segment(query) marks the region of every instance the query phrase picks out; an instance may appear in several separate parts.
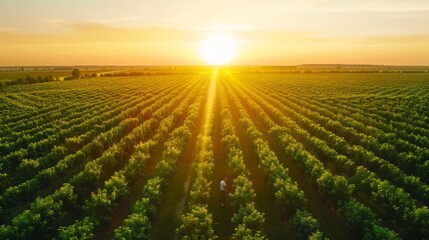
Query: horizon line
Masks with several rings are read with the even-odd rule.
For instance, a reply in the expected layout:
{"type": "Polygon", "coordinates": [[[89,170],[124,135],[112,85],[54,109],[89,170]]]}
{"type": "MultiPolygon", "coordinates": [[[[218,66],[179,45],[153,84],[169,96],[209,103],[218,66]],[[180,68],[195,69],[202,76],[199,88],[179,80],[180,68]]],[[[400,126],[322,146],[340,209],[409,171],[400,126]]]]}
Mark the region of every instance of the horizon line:
{"type": "Polygon", "coordinates": [[[289,64],[291,65],[283,64],[228,64],[219,66],[215,65],[203,64],[177,64],[173,65],[169,64],[142,64],[144,65],[134,64],[125,65],[119,64],[81,64],[59,65],[0,65],[0,68],[30,67],[286,67],[309,66],[367,66],[390,67],[429,67],[429,65],[407,64],[382,64],[354,63],[305,63],[301,64],[289,64]]]}

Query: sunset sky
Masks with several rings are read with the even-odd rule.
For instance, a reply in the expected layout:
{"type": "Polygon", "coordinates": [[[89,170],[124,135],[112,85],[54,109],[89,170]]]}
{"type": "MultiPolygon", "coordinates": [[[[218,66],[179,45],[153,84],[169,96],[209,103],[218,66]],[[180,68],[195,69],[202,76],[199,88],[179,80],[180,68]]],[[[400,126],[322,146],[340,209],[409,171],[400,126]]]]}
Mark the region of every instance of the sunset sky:
{"type": "Polygon", "coordinates": [[[16,0],[0,2],[0,65],[74,65],[79,64],[150,65],[175,65],[204,64],[198,53],[198,44],[210,33],[226,33],[238,40],[239,56],[230,64],[273,65],[290,65],[312,63],[351,63],[414,65],[429,65],[429,0],[310,0],[306,1],[292,0],[224,0],[210,1],[200,0],[154,1],[132,0],[79,0],[69,1],[47,0],[16,0]]]}

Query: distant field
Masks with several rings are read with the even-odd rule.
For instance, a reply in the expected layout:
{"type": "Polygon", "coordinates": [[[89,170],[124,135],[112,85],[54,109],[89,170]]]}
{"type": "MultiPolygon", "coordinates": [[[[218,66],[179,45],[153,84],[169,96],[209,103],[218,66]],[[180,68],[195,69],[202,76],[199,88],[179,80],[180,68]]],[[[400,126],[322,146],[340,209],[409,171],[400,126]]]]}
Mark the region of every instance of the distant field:
{"type": "MultiPolygon", "coordinates": [[[[275,73],[275,69],[236,68],[225,70],[194,69],[196,73],[189,74],[191,68],[170,68],[155,71],[178,71],[177,75],[109,77],[0,87],[0,239],[179,239],[200,235],[222,239],[395,239],[429,239],[429,73],[422,72],[410,73],[349,73],[309,74],[275,73]],[[219,181],[227,175],[228,195],[225,208],[220,206],[219,181]]],[[[0,72],[0,79],[12,76],[0,72]]],[[[137,69],[125,69],[121,71],[133,72],[137,69]]]]}
{"type": "MultiPolygon", "coordinates": [[[[30,71],[28,72],[0,72],[0,79],[4,80],[7,79],[11,79],[24,78],[29,75],[35,77],[40,76],[44,77],[45,76],[51,75],[54,77],[63,77],[70,76],[71,71],[30,71]]],[[[93,70],[91,71],[85,71],[82,73],[87,74],[88,74],[100,72],[101,71],[93,70]]]]}
{"type": "Polygon", "coordinates": [[[189,74],[198,72],[203,71],[207,72],[209,68],[203,67],[186,67],[142,66],[115,66],[93,67],[67,67],[71,69],[65,70],[52,70],[48,71],[44,70],[35,71],[21,70],[17,71],[16,69],[13,71],[5,67],[0,67],[0,82],[8,82],[21,78],[25,78],[28,76],[35,77],[42,77],[51,76],[57,79],[62,79],[71,76],[71,72],[73,68],[79,69],[82,77],[89,77],[93,74],[97,74],[97,76],[101,76],[140,75],[155,75],[178,74],[189,74]]]}
{"type": "MultiPolygon", "coordinates": [[[[203,66],[97,66],[93,67],[87,66],[76,66],[66,70],[38,71],[29,71],[25,70],[15,71],[6,70],[5,67],[0,67],[0,81],[7,81],[28,76],[36,77],[40,76],[43,77],[51,75],[55,78],[62,77],[67,77],[71,75],[71,71],[74,67],[80,69],[82,75],[89,75],[95,73],[99,75],[108,74],[117,74],[122,73],[126,74],[137,73],[165,73],[190,74],[198,72],[209,72],[210,68],[203,66]]],[[[316,73],[357,72],[400,73],[429,73],[429,67],[423,66],[395,66],[373,65],[361,65],[323,64],[319,65],[315,64],[308,64],[310,65],[287,66],[234,66],[228,67],[231,71],[243,73],[316,73]]]]}

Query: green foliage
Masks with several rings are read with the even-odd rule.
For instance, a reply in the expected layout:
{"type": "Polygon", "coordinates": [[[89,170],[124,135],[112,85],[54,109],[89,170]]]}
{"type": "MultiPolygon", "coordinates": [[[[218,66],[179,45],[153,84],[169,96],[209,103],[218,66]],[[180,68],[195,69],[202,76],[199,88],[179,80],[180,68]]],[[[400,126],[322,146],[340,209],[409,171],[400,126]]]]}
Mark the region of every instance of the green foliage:
{"type": "MultiPolygon", "coordinates": [[[[125,220],[123,225],[115,230],[114,239],[151,239],[151,221],[156,213],[156,209],[161,200],[162,194],[162,187],[167,185],[169,179],[174,173],[176,163],[181,156],[184,146],[184,141],[190,134],[188,124],[191,125],[193,120],[198,116],[196,110],[201,105],[199,100],[191,107],[189,116],[185,120],[185,125],[177,128],[171,133],[167,141],[164,143],[165,149],[162,154],[162,160],[156,165],[155,176],[148,181],[143,190],[143,198],[136,203],[131,214],[125,220]]],[[[155,135],[154,139],[138,145],[135,153],[130,160],[129,164],[125,169],[125,173],[128,178],[132,179],[142,173],[136,173],[132,168],[138,168],[144,164],[149,155],[150,149],[158,144],[165,136],[173,123],[171,119],[162,121],[160,131],[155,135]]],[[[155,114],[158,118],[162,118],[163,113],[159,112],[155,114]]],[[[183,107],[176,108],[178,114],[183,111],[183,107]]],[[[182,106],[187,105],[182,102],[182,106]]],[[[136,170],[141,171],[141,169],[136,170]]]]}
{"type": "Polygon", "coordinates": [[[293,228],[296,235],[297,239],[308,239],[313,236],[314,238],[313,234],[317,233],[318,230],[320,226],[319,222],[311,216],[311,214],[306,211],[297,210],[293,216],[291,218],[289,222],[290,226],[293,228]]]}
{"type": "Polygon", "coordinates": [[[52,75],[42,76],[35,76],[27,75],[25,78],[21,77],[7,81],[0,79],[0,87],[11,85],[28,84],[39,83],[55,81],[55,79],[52,75]]]}
{"type": "Polygon", "coordinates": [[[155,205],[155,206],[159,203],[159,199],[160,199],[162,195],[161,188],[163,180],[159,177],[155,177],[155,178],[150,179],[145,186],[143,190],[143,195],[150,200],[151,205],[155,205]]]}
{"type": "Polygon", "coordinates": [[[203,205],[195,205],[191,207],[190,212],[182,216],[182,224],[175,230],[180,239],[185,239],[189,240],[194,239],[216,239],[212,225],[212,215],[208,211],[207,206],[203,205]]]}
{"type": "Polygon", "coordinates": [[[147,161],[150,157],[150,146],[155,144],[150,140],[146,142],[138,145],[137,145],[134,153],[131,157],[128,164],[125,166],[124,171],[125,178],[129,181],[132,182],[134,181],[143,175],[143,170],[145,165],[147,161]]]}
{"type": "Polygon", "coordinates": [[[239,224],[234,230],[234,232],[232,236],[232,239],[239,240],[266,240],[267,238],[261,231],[257,231],[255,232],[248,228],[247,228],[245,224],[239,224]]]}
{"type": "Polygon", "coordinates": [[[61,227],[59,228],[59,232],[58,239],[61,240],[80,240],[93,239],[94,235],[93,233],[95,226],[99,223],[94,223],[94,220],[90,218],[86,217],[83,220],[77,221],[73,224],[66,227],[61,227]]]}
{"type": "Polygon", "coordinates": [[[256,196],[252,186],[252,182],[247,178],[249,172],[244,163],[243,158],[243,153],[239,146],[239,140],[235,133],[234,125],[231,119],[232,117],[228,109],[228,104],[223,93],[220,98],[220,105],[223,107],[221,112],[223,129],[222,130],[222,141],[226,146],[228,150],[228,156],[227,161],[229,173],[234,177],[233,184],[234,192],[230,195],[232,204],[236,210],[231,220],[236,226],[231,239],[266,239],[265,235],[262,232],[262,226],[265,221],[264,214],[257,211],[254,204],[254,200],[256,196]]]}
{"type": "Polygon", "coordinates": [[[107,221],[111,216],[112,211],[116,207],[118,202],[127,192],[127,183],[125,179],[125,176],[117,172],[105,183],[105,187],[96,193],[91,193],[90,199],[85,202],[84,209],[87,214],[94,219],[98,219],[102,221],[107,221]]]}
{"type": "Polygon", "coordinates": [[[37,171],[40,164],[39,162],[33,159],[23,159],[19,165],[18,164],[17,171],[21,173],[20,174],[24,175],[28,175],[33,173],[36,169],[37,171]]]}
{"type": "Polygon", "coordinates": [[[124,239],[150,239],[151,222],[150,221],[155,213],[157,204],[159,200],[160,194],[153,193],[157,187],[155,186],[160,186],[158,181],[153,181],[150,183],[151,187],[146,187],[144,193],[145,197],[137,202],[134,207],[133,212],[125,220],[122,226],[115,230],[113,239],[117,240],[124,239]],[[154,197],[150,198],[147,197],[154,197]]]}
{"type": "Polygon", "coordinates": [[[349,185],[345,177],[343,176],[334,175],[329,172],[325,171],[317,180],[320,189],[328,195],[334,199],[338,200],[342,200],[350,196],[351,191],[352,193],[353,186],[349,185]]]}
{"type": "Polygon", "coordinates": [[[281,206],[282,216],[286,217],[297,209],[303,207],[307,201],[302,190],[300,190],[296,184],[290,184],[281,179],[279,179],[273,184],[277,190],[275,193],[275,201],[278,206],[281,206]]]}
{"type": "Polygon", "coordinates": [[[246,229],[250,229],[254,233],[261,230],[262,226],[263,225],[265,220],[264,218],[264,214],[257,211],[253,202],[251,203],[247,203],[243,205],[240,205],[240,206],[237,212],[233,215],[232,219],[231,219],[234,224],[239,225],[244,225],[246,229]]]}
{"type": "MultiPolygon", "coordinates": [[[[278,75],[269,75],[269,81],[260,74],[237,75],[237,81],[224,81],[225,75],[219,74],[215,106],[220,108],[220,118],[211,116],[203,123],[206,136],[201,136],[198,145],[198,160],[193,167],[194,175],[185,208],[191,211],[202,204],[210,203],[212,174],[214,170],[212,143],[219,143],[219,139],[212,139],[212,121],[220,119],[222,124],[215,124],[222,137],[219,155],[226,158],[228,176],[233,182],[230,187],[235,239],[265,239],[261,226],[265,215],[255,209],[255,195],[240,145],[245,133],[267,180],[279,213],[286,218],[299,236],[305,239],[324,239],[323,234],[315,227],[314,218],[306,212],[307,200],[295,181],[318,189],[336,218],[344,219],[349,232],[359,239],[429,239],[429,184],[429,123],[427,119],[427,74],[344,74],[338,75],[278,75]],[[293,180],[285,165],[293,167],[293,180]],[[396,233],[385,226],[394,226],[396,233]]],[[[0,222],[0,239],[91,239],[98,230],[99,225],[107,222],[123,197],[127,196],[129,188],[142,178],[148,161],[153,153],[162,149],[162,157],[144,188],[142,198],[137,201],[132,212],[115,234],[116,239],[149,239],[152,223],[166,187],[174,176],[177,162],[181,160],[187,141],[195,130],[206,99],[206,79],[194,79],[187,84],[182,78],[172,77],[114,79],[23,85],[27,84],[53,81],[52,77],[23,76],[18,80],[0,81],[0,85],[22,85],[2,87],[0,99],[1,118],[0,135],[0,222]]],[[[205,222],[193,222],[192,226],[208,230],[212,226],[197,226],[205,222]]]]}
{"type": "Polygon", "coordinates": [[[249,171],[247,170],[243,160],[243,154],[241,150],[235,147],[233,147],[229,150],[228,155],[227,162],[229,171],[230,171],[232,176],[237,176],[241,174],[245,174],[248,175],[249,173],[249,171]]]}
{"type": "Polygon", "coordinates": [[[409,194],[403,191],[403,189],[397,188],[391,184],[387,181],[380,181],[374,190],[372,194],[375,199],[381,201],[384,206],[392,210],[387,214],[400,218],[403,216],[405,219],[409,215],[413,208],[413,205],[415,205],[415,201],[411,200],[409,194]]]}
{"type": "Polygon", "coordinates": [[[351,231],[354,234],[359,238],[362,238],[365,234],[366,230],[374,225],[379,225],[379,220],[376,216],[371,210],[355,200],[350,200],[341,204],[339,209],[346,221],[347,226],[351,231]]]}
{"type": "Polygon", "coordinates": [[[4,189],[5,187],[8,183],[8,177],[7,173],[0,173],[0,189],[4,189]]]}
{"type": "Polygon", "coordinates": [[[113,239],[116,240],[128,240],[147,239],[151,239],[150,234],[151,227],[149,219],[146,215],[140,214],[132,214],[125,220],[123,226],[115,230],[113,239]]]}
{"type": "Polygon", "coordinates": [[[423,239],[429,239],[429,209],[427,206],[423,206],[415,209],[414,210],[410,216],[408,220],[409,220],[412,226],[410,235],[416,238],[423,239]]]}
{"type": "Polygon", "coordinates": [[[318,230],[317,231],[312,233],[309,237],[308,240],[328,240],[328,238],[324,237],[323,233],[318,230]]]}
{"type": "Polygon", "coordinates": [[[230,193],[232,205],[236,208],[239,208],[240,206],[250,202],[253,202],[256,196],[252,186],[252,182],[245,176],[244,175],[240,175],[235,179],[233,180],[234,190],[234,191],[231,195],[230,193]]]}
{"type": "Polygon", "coordinates": [[[44,198],[39,198],[31,205],[29,209],[25,210],[12,220],[13,235],[15,239],[27,239],[48,238],[52,237],[52,232],[56,231],[59,226],[66,215],[67,214],[66,209],[74,209],[76,198],[73,192],[73,187],[67,184],[65,185],[55,192],[55,193],[44,198]]]}
{"type": "Polygon", "coordinates": [[[211,182],[208,181],[207,178],[201,177],[197,177],[192,185],[190,193],[190,198],[189,203],[191,206],[195,204],[207,204],[210,198],[210,193],[211,189],[210,184],[211,186],[211,182]]]}
{"type": "Polygon", "coordinates": [[[72,70],[71,75],[73,79],[79,79],[81,76],[81,74],[79,69],[76,68],[72,70]]]}
{"type": "Polygon", "coordinates": [[[368,228],[370,228],[365,230],[365,235],[363,236],[363,240],[381,239],[392,240],[397,240],[402,239],[393,231],[387,228],[379,226],[380,225],[369,225],[368,228]]]}
{"type": "Polygon", "coordinates": [[[175,169],[173,165],[169,164],[166,160],[162,159],[157,165],[155,169],[156,173],[156,175],[161,176],[164,178],[169,179],[171,178],[173,174],[175,169]]]}

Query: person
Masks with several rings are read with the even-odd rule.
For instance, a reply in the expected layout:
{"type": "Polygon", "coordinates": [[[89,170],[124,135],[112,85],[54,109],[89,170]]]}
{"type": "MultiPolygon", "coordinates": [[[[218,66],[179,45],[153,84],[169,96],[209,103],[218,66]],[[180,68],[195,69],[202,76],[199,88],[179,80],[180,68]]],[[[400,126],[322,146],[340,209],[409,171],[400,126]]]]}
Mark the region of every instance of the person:
{"type": "Polygon", "coordinates": [[[221,200],[221,206],[223,207],[225,206],[225,202],[226,196],[227,187],[226,180],[227,182],[227,177],[225,177],[225,178],[221,180],[220,184],[221,200]]]}

